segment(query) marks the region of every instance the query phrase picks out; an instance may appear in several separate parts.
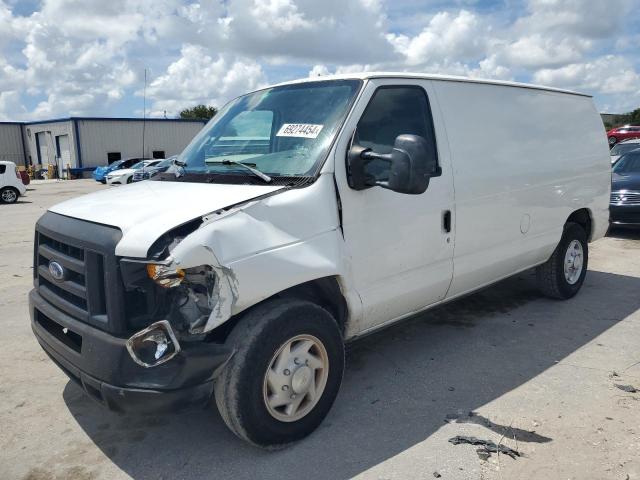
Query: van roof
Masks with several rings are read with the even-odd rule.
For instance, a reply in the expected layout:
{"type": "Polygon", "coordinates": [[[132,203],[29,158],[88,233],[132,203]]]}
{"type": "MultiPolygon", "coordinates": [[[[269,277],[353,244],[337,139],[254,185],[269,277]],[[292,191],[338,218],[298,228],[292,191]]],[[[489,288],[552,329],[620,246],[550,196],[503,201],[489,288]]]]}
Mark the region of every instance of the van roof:
{"type": "Polygon", "coordinates": [[[4,164],[5,165],[10,164],[15,165],[15,162],[3,160],[0,160],[0,164],[4,164]]]}
{"type": "Polygon", "coordinates": [[[400,72],[361,72],[357,73],[341,74],[313,77],[284,82],[273,86],[277,86],[315,81],[358,79],[364,80],[378,78],[418,79],[460,82],[486,84],[515,87],[534,89],[589,97],[593,96],[586,94],[569,90],[517,82],[475,78],[449,75],[431,74],[400,72]]]}

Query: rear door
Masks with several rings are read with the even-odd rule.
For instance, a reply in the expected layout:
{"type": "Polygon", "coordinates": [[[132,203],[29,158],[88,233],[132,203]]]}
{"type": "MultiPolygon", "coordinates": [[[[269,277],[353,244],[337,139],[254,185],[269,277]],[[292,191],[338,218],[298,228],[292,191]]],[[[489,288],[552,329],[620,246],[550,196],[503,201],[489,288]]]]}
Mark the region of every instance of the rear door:
{"type": "MultiPolygon", "coordinates": [[[[453,275],[453,234],[451,230],[454,201],[452,177],[445,131],[441,125],[439,112],[430,81],[394,79],[377,79],[368,82],[346,126],[343,135],[350,138],[339,140],[335,162],[336,179],[342,204],[342,219],[353,283],[362,300],[363,314],[355,333],[362,332],[421,309],[442,299],[448,290],[453,275]],[[441,175],[431,179],[428,189],[421,195],[402,194],[378,187],[357,191],[350,188],[346,179],[345,155],[351,143],[367,147],[378,153],[390,153],[396,137],[402,134],[420,135],[436,146],[441,175]]],[[[383,162],[370,162],[368,173],[380,181],[389,176],[389,166],[383,162]]]]}

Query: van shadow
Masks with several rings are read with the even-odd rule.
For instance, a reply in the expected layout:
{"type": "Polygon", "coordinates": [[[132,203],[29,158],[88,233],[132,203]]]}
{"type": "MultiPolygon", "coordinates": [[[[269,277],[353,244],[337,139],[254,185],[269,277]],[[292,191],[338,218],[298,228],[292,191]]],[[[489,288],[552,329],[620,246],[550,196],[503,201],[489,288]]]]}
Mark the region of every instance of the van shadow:
{"type": "MultiPolygon", "coordinates": [[[[570,301],[560,302],[542,298],[536,289],[532,272],[526,272],[466,298],[435,309],[350,345],[344,382],[333,409],[318,431],[302,442],[282,451],[267,452],[242,443],[229,432],[214,409],[174,415],[141,417],[113,414],[94,403],[71,381],[62,394],[71,414],[97,446],[121,469],[135,479],[180,478],[245,478],[278,479],[296,477],[305,479],[350,478],[404,451],[432,435],[454,411],[470,412],[523,384],[575,351],[640,308],[640,278],[591,271],[580,294],[570,301]]],[[[456,422],[480,424],[494,432],[502,432],[506,427],[473,415],[456,422]]],[[[547,442],[553,439],[523,430],[517,434],[523,442],[547,442]]]]}

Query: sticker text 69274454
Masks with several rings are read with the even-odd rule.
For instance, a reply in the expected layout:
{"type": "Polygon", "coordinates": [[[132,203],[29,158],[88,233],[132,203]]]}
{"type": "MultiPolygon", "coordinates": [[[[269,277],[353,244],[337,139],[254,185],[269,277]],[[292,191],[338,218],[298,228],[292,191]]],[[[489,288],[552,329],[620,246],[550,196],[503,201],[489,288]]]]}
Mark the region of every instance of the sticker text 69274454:
{"type": "Polygon", "coordinates": [[[322,129],[324,125],[311,124],[289,123],[284,123],[275,136],[288,137],[295,137],[312,138],[316,138],[322,129]]]}

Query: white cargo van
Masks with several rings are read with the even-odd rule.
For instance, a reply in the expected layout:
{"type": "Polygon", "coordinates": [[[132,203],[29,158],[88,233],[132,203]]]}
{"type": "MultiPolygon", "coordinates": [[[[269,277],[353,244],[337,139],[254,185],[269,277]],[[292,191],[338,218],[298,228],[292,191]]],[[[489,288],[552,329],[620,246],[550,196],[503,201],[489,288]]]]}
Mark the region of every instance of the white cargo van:
{"type": "Polygon", "coordinates": [[[33,331],[50,357],[93,398],[114,410],[147,412],[180,409],[192,404],[207,404],[213,395],[225,423],[238,436],[259,446],[282,445],[302,438],[319,426],[334,401],[343,376],[345,342],[535,266],[542,293],[564,300],[577,294],[587,273],[588,243],[602,237],[607,228],[611,173],[608,148],[600,116],[587,95],[528,85],[429,75],[371,73],[302,80],[266,88],[237,98],[225,106],[178,157],[175,173],[158,174],[148,181],[63,202],[50,209],[38,220],[35,250],[35,287],[29,296],[33,331]]]}

